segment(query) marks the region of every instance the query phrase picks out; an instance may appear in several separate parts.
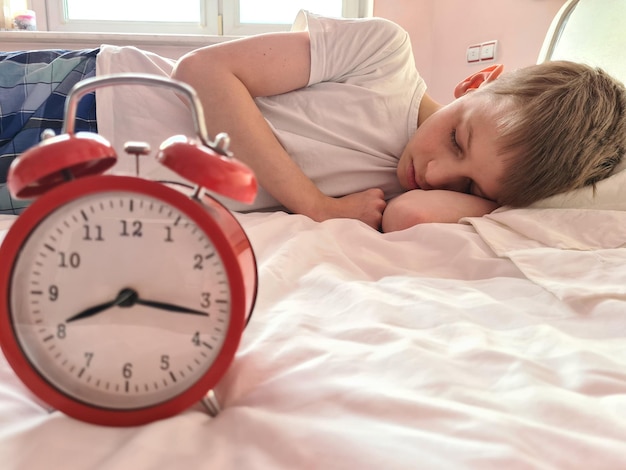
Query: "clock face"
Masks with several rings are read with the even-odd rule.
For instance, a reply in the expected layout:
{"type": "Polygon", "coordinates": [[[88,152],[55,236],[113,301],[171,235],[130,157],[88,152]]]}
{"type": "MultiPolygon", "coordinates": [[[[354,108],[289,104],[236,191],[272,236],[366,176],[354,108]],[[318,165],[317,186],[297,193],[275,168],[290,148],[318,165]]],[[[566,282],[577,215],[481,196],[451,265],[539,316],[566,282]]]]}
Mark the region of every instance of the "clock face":
{"type": "Polygon", "coordinates": [[[200,379],[216,360],[227,336],[231,311],[231,289],[223,258],[209,235],[180,208],[153,195],[121,190],[109,190],[82,195],[55,209],[31,231],[15,260],[9,290],[9,303],[15,337],[27,359],[42,377],[56,389],[78,401],[106,409],[127,410],[155,405],[179,395],[200,379]]]}

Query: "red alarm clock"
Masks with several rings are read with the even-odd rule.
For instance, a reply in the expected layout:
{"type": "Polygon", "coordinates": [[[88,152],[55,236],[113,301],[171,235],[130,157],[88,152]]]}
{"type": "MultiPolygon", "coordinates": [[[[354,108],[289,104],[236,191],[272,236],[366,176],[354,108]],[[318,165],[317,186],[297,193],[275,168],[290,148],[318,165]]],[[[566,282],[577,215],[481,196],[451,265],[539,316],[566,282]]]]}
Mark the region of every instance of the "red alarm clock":
{"type": "MultiPolygon", "coordinates": [[[[49,137],[14,160],[8,174],[8,187],[15,198],[37,198],[13,223],[0,247],[0,287],[4,293],[0,308],[0,346],[16,374],[39,399],[72,417],[92,423],[117,426],[136,425],[171,416],[206,398],[231,364],[256,297],[257,273],[254,252],[240,224],[229,210],[206,193],[206,189],[243,202],[253,202],[258,184],[251,170],[227,152],[228,137],[220,134],[214,143],[208,140],[201,105],[192,87],[177,81],[144,74],[119,74],[85,80],[73,88],[66,103],[63,135],[49,137]],[[100,134],[73,132],[76,104],[81,97],[99,87],[121,84],[137,84],[172,88],[190,101],[197,137],[176,136],[166,140],[158,150],[158,161],[193,183],[193,191],[137,177],[102,174],[118,160],[112,147],[100,134]]],[[[146,153],[146,147],[130,143],[131,153],[146,153]]]]}

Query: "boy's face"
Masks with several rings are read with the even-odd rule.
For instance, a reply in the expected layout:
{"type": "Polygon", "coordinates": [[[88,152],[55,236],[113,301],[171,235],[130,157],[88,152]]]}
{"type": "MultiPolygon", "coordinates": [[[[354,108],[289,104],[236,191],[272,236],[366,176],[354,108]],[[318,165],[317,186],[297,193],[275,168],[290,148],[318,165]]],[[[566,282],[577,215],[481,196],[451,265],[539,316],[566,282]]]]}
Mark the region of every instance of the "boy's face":
{"type": "Polygon", "coordinates": [[[420,126],[407,145],[398,163],[397,174],[401,185],[405,190],[418,189],[444,189],[473,194],[486,199],[497,200],[501,187],[500,181],[505,171],[505,157],[498,154],[498,148],[496,144],[498,108],[487,93],[472,92],[441,108],[426,119],[420,126]]]}

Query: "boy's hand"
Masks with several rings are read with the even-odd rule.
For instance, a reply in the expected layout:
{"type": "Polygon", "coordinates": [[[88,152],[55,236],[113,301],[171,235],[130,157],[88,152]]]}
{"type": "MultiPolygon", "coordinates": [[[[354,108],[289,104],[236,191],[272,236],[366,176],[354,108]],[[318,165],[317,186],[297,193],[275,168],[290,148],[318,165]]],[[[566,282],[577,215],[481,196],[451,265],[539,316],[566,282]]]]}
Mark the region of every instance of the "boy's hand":
{"type": "Polygon", "coordinates": [[[386,204],[383,191],[378,188],[374,188],[363,191],[338,198],[324,197],[316,206],[315,213],[310,215],[314,220],[321,221],[333,218],[352,218],[357,219],[378,230],[381,224],[383,211],[385,210],[386,204]]]}

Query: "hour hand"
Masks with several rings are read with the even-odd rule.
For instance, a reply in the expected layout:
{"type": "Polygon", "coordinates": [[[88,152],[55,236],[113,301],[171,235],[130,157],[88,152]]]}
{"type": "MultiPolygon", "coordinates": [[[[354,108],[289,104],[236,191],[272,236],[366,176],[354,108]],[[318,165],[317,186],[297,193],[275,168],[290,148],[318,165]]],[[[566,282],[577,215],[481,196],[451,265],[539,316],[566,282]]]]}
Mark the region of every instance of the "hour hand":
{"type": "Polygon", "coordinates": [[[70,322],[90,317],[95,315],[117,305],[120,306],[128,306],[132,304],[137,293],[130,289],[124,289],[119,292],[117,296],[114,300],[90,307],[75,315],[67,319],[66,322],[70,322]]]}
{"type": "Polygon", "coordinates": [[[115,299],[114,301],[106,302],[105,303],[88,308],[81,312],[67,319],[66,318],[66,322],[70,322],[93,316],[101,312],[110,308],[116,304],[115,299]]]}

